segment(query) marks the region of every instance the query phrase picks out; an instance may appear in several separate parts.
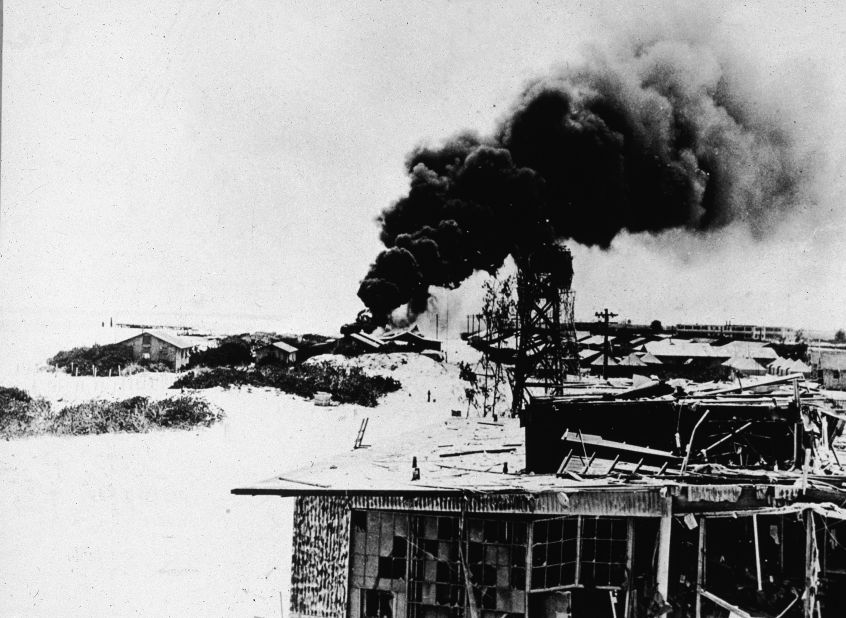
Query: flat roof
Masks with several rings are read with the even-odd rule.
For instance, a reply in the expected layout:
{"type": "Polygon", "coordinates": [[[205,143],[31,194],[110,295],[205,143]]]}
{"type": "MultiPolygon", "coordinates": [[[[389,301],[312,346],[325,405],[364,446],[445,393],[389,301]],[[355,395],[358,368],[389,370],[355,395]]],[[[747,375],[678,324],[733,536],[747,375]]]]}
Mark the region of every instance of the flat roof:
{"type": "Polygon", "coordinates": [[[660,475],[658,467],[641,465],[636,475],[633,463],[593,458],[585,475],[586,458],[579,454],[573,456],[561,475],[524,473],[525,452],[522,431],[516,418],[495,423],[487,420],[461,418],[425,426],[384,444],[352,450],[339,456],[230,490],[236,495],[311,496],[347,496],[359,507],[440,510],[476,510],[526,512],[564,512],[591,514],[625,514],[635,516],[661,516],[672,502],[674,512],[688,510],[695,512],[759,509],[772,505],[782,506],[800,501],[821,502],[842,495],[842,489],[831,487],[846,481],[846,476],[809,476],[807,491],[800,492],[797,485],[802,479],[801,472],[726,469],[720,466],[695,466],[683,477],[667,473],[660,475]],[[419,471],[419,480],[412,480],[414,457],[419,471]]]}

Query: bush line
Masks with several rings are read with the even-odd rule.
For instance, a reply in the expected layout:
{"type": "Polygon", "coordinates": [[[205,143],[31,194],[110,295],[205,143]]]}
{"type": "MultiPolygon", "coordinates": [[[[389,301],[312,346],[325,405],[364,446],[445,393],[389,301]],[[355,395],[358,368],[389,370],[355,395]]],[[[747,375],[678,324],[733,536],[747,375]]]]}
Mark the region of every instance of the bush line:
{"type": "Polygon", "coordinates": [[[255,368],[217,368],[185,374],[176,380],[170,388],[203,389],[217,387],[249,386],[274,388],[306,398],[313,398],[317,392],[329,392],[338,403],[350,403],[371,407],[376,406],[380,397],[401,388],[401,383],[393,378],[367,375],[362,369],[355,367],[338,367],[325,362],[292,367],[266,366],[255,368]]]}
{"type": "Polygon", "coordinates": [[[85,435],[122,432],[140,433],[159,428],[189,429],[199,426],[209,426],[223,419],[223,412],[199,397],[179,396],[156,401],[147,397],[139,396],[123,400],[94,400],[66,406],[55,412],[48,401],[30,396],[22,391],[0,387],[0,437],[8,438],[47,434],[58,435],[85,435]],[[18,391],[25,396],[6,397],[4,392],[10,390],[18,391]]]}

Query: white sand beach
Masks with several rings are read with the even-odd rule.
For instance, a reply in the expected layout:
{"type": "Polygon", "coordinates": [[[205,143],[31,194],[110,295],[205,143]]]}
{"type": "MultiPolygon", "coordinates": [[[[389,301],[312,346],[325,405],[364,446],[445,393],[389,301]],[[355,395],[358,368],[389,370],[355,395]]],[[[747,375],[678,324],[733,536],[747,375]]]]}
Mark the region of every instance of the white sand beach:
{"type": "MultiPolygon", "coordinates": [[[[287,615],[292,503],[289,499],[236,497],[229,490],[351,449],[362,418],[370,417],[365,443],[373,444],[420,424],[443,422],[451,408],[465,408],[456,368],[419,356],[396,354],[377,359],[364,357],[356,362],[396,376],[404,388],[386,397],[377,409],[348,405],[320,407],[307,400],[265,389],[212,389],[198,393],[226,411],[225,421],[208,429],[69,437],[44,436],[0,442],[0,565],[0,616],[280,616],[283,606],[287,615]],[[429,389],[435,402],[426,403],[429,389]]],[[[29,372],[3,384],[21,386],[58,404],[97,397],[166,396],[175,374],[143,374],[119,378],[84,378],[29,372]]]]}

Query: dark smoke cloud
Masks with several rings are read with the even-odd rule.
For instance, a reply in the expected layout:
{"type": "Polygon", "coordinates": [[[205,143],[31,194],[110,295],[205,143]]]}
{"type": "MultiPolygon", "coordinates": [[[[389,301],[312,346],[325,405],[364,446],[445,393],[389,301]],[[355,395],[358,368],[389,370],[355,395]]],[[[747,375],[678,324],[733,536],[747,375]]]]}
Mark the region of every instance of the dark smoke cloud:
{"type": "Polygon", "coordinates": [[[494,136],[461,135],[438,148],[418,148],[406,161],[411,184],[408,193],[380,215],[381,240],[387,248],[375,261],[360,287],[359,296],[378,319],[385,319],[392,310],[407,303],[411,314],[425,310],[429,286],[456,287],[476,270],[495,272],[508,255],[528,254],[549,242],[566,239],[607,249],[619,232],[658,232],[676,227],[700,233],[743,221],[757,236],[765,235],[796,200],[802,174],[793,151],[790,135],[770,119],[764,122],[742,98],[733,95],[724,69],[706,49],[678,42],[658,41],[639,47],[626,57],[600,60],[529,84],[494,136]]]}

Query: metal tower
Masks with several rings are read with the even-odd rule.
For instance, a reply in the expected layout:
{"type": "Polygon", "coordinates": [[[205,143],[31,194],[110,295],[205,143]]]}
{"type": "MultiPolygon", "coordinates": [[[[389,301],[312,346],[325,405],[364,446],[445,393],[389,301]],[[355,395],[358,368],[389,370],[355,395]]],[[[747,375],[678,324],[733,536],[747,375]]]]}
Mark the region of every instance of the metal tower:
{"type": "Polygon", "coordinates": [[[573,274],[572,257],[568,249],[558,245],[549,245],[516,259],[518,268],[517,283],[518,300],[517,331],[518,339],[513,384],[512,415],[518,415],[532,394],[560,395],[567,375],[578,375],[579,360],[575,329],[573,307],[574,295],[570,288],[573,274]]]}

